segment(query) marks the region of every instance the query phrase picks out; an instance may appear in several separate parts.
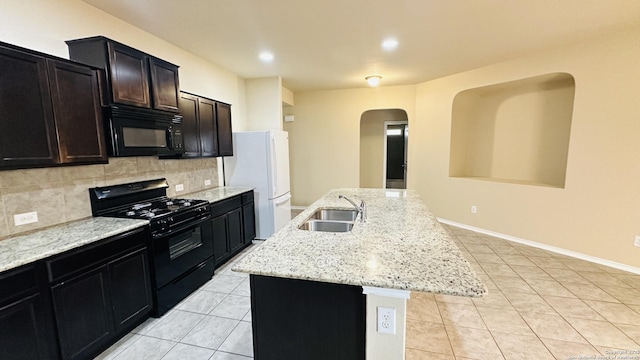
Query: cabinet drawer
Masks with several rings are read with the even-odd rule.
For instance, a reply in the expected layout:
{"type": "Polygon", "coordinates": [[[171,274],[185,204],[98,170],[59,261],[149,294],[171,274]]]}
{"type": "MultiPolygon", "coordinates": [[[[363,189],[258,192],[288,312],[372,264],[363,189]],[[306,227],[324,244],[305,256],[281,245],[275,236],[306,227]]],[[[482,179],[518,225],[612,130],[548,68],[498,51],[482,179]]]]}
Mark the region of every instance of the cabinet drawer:
{"type": "Polygon", "coordinates": [[[231,198],[216,202],[211,205],[211,209],[212,217],[216,217],[227,213],[231,211],[240,207],[242,203],[240,194],[231,198]]]}
{"type": "Polygon", "coordinates": [[[252,191],[248,192],[241,195],[242,199],[242,204],[244,205],[249,203],[254,202],[254,192],[252,191]]]}
{"type": "Polygon", "coordinates": [[[38,286],[37,277],[34,265],[29,265],[16,269],[10,270],[1,274],[0,275],[0,303],[4,302],[8,299],[17,297],[21,294],[32,292],[36,292],[38,286]]]}
{"type": "Polygon", "coordinates": [[[73,250],[47,261],[47,265],[50,282],[55,282],[69,275],[85,271],[90,267],[102,264],[114,257],[125,252],[147,245],[147,233],[144,228],[139,228],[96,243],[73,250]]]}

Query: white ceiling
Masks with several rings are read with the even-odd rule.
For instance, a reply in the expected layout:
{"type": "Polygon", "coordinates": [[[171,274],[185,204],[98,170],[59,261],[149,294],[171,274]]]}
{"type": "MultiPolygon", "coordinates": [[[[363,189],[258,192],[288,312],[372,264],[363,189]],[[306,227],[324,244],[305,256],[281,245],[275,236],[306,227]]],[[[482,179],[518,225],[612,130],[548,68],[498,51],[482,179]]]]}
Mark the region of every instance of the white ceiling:
{"type": "Polygon", "coordinates": [[[82,0],[102,10],[246,78],[281,76],[285,86],[294,91],[366,87],[364,76],[379,72],[383,77],[381,86],[413,84],[520,56],[532,51],[580,40],[640,21],[640,1],[635,0],[238,0],[82,0]],[[384,52],[379,45],[386,37],[395,37],[400,44],[394,52],[384,52]],[[266,49],[276,55],[272,64],[262,64],[257,55],[266,49]]]}

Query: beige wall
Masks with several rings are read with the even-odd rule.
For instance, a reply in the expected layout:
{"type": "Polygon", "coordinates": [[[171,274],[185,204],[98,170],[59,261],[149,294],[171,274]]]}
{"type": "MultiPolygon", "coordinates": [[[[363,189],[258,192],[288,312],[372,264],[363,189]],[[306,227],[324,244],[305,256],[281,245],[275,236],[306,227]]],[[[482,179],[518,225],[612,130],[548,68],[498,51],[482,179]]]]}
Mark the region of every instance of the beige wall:
{"type": "MultiPolygon", "coordinates": [[[[3,1],[0,13],[0,40],[67,59],[69,54],[64,40],[99,35],[103,35],[179,65],[181,89],[232,104],[233,130],[246,129],[244,80],[232,73],[206,61],[78,0],[22,0],[18,1],[3,1]]],[[[211,180],[210,188],[218,185],[219,175],[217,169],[218,159],[179,160],[159,160],[153,157],[111,158],[108,165],[80,166],[40,169],[0,171],[0,237],[91,216],[88,191],[90,187],[163,177],[167,178],[171,186],[169,195],[175,195],[175,184],[184,184],[184,193],[205,189],[204,180],[211,180]],[[38,211],[39,223],[14,227],[13,215],[31,211],[38,211]]]]}
{"type": "Polygon", "coordinates": [[[564,187],[575,86],[574,78],[565,73],[557,74],[545,75],[462,91],[455,96],[452,107],[451,124],[451,152],[449,169],[449,175],[459,177],[481,177],[502,181],[560,187],[564,187]]]}
{"type": "Polygon", "coordinates": [[[290,132],[293,201],[295,205],[307,205],[331,188],[359,186],[359,120],[362,113],[371,109],[399,108],[407,110],[410,126],[408,165],[408,187],[417,190],[435,215],[445,219],[633,266],[640,267],[640,249],[633,246],[634,235],[640,234],[640,124],[638,117],[640,111],[638,69],[640,26],[569,46],[535,53],[523,58],[493,65],[412,86],[301,92],[295,94],[295,122],[285,124],[285,130],[290,132]],[[565,185],[565,189],[454,178],[448,177],[452,104],[455,95],[464,90],[556,72],[567,72],[575,78],[575,95],[565,185]],[[478,214],[470,214],[470,205],[478,206],[478,214]]]}
{"type": "Polygon", "coordinates": [[[415,99],[415,85],[390,87],[301,92],[295,93],[295,106],[289,109],[295,116],[294,122],[284,124],[284,130],[289,132],[290,150],[292,204],[299,206],[309,205],[327,191],[334,188],[359,186],[360,120],[362,113],[368,110],[396,108],[406,110],[410,125],[414,117],[415,99]]]}
{"type": "Polygon", "coordinates": [[[274,129],[275,130],[282,130],[282,121],[283,123],[282,112],[283,101],[282,94],[282,81],[280,77],[268,77],[264,78],[246,79],[246,102],[248,125],[248,130],[255,131],[274,129]]]}
{"type": "Polygon", "coordinates": [[[640,267],[640,249],[633,246],[634,235],[640,234],[640,124],[638,117],[640,113],[639,48],[640,26],[568,47],[538,53],[521,59],[493,65],[420,84],[417,88],[416,120],[412,122],[409,161],[409,185],[418,190],[435,215],[453,221],[633,266],[640,267]],[[452,102],[457,93],[464,90],[554,72],[567,72],[575,77],[575,96],[565,185],[564,189],[448,178],[452,102]],[[478,206],[478,214],[470,214],[470,205],[478,206]]]}

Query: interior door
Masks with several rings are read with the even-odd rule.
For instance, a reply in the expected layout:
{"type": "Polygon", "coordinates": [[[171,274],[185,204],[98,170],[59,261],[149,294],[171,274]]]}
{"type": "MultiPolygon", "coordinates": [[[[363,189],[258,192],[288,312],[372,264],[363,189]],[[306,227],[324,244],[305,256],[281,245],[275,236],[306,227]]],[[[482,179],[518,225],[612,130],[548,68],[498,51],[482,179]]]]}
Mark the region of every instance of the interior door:
{"type": "Polygon", "coordinates": [[[387,127],[386,138],[386,188],[406,188],[405,182],[406,170],[405,172],[406,164],[406,124],[402,124],[398,125],[390,125],[387,127]]]}

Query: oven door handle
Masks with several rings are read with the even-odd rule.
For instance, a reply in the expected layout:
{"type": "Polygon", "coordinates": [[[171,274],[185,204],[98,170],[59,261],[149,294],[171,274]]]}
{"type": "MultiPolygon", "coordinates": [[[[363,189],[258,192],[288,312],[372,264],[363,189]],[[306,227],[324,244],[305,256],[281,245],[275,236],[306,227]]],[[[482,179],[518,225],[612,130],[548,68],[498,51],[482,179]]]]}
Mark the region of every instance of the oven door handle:
{"type": "Polygon", "coordinates": [[[183,247],[179,249],[174,252],[170,253],[170,260],[173,260],[197,248],[203,245],[202,244],[201,242],[196,244],[192,243],[183,247]]]}
{"type": "Polygon", "coordinates": [[[198,221],[194,222],[189,222],[188,224],[160,233],[156,233],[151,236],[154,238],[159,238],[176,233],[189,228],[194,228],[198,226],[202,223],[211,219],[211,214],[209,214],[204,217],[200,218],[198,221]]]}

